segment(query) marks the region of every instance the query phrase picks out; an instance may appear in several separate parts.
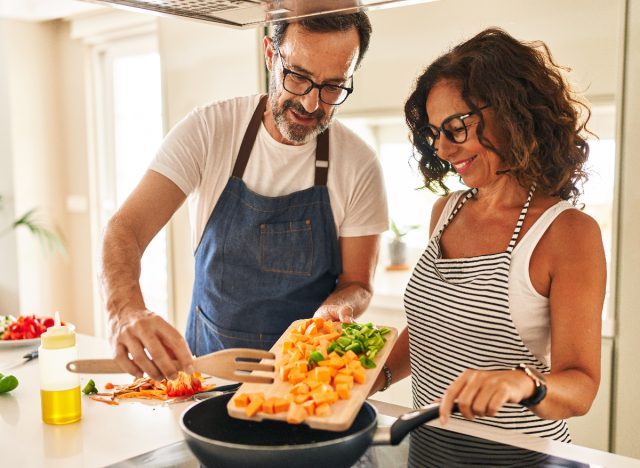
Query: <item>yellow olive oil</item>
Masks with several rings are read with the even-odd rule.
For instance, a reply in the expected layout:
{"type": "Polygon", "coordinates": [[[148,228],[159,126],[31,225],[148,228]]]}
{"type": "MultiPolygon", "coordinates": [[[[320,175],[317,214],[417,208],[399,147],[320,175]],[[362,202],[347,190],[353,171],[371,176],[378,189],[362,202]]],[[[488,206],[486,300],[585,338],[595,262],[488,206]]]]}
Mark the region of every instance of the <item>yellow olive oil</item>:
{"type": "Polygon", "coordinates": [[[69,390],[51,391],[41,390],[42,419],[45,423],[58,425],[72,423],[81,419],[81,400],[80,387],[78,386],[69,390]]]}

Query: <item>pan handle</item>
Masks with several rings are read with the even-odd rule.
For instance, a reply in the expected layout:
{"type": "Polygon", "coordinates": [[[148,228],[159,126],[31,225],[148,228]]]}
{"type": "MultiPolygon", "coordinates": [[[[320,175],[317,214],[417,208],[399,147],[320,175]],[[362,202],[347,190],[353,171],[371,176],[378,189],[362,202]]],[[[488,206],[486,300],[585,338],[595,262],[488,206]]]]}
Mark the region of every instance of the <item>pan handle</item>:
{"type": "MultiPolygon", "coordinates": [[[[392,425],[389,429],[389,438],[388,440],[391,445],[398,445],[405,437],[409,432],[423,424],[437,418],[439,415],[439,404],[435,403],[401,415],[392,425]]],[[[458,412],[459,410],[457,403],[455,402],[451,412],[458,412]]]]}

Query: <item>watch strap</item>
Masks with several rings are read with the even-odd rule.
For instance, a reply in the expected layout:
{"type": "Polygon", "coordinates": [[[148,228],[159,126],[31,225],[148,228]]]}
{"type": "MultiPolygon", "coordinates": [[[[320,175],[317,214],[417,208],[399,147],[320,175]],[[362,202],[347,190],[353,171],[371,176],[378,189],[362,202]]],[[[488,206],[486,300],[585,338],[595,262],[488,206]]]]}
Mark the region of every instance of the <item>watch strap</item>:
{"type": "Polygon", "coordinates": [[[385,383],[383,387],[379,390],[381,392],[386,390],[391,386],[392,382],[392,373],[391,371],[385,363],[382,368],[382,371],[385,377],[385,383]]]}

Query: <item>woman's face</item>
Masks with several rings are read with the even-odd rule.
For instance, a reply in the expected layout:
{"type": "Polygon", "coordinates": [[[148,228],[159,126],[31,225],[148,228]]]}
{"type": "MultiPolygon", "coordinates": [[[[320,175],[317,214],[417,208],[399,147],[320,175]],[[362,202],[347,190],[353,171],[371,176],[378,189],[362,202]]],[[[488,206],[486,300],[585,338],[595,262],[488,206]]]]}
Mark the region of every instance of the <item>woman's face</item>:
{"type": "MultiPolygon", "coordinates": [[[[490,185],[497,180],[496,171],[505,169],[501,160],[497,154],[481,144],[477,135],[477,126],[480,120],[478,115],[473,114],[461,121],[452,121],[446,126],[455,133],[456,129],[463,134],[464,130],[461,125],[467,126],[467,139],[462,143],[457,143],[450,141],[441,130],[434,144],[439,158],[450,163],[468,187],[484,187],[490,185]]],[[[451,80],[441,80],[436,83],[428,94],[426,102],[426,109],[430,124],[439,129],[450,116],[468,114],[471,110],[462,97],[459,85],[451,80]]],[[[493,115],[490,108],[485,108],[482,112],[485,125],[483,135],[495,146],[496,140],[492,131],[493,125],[493,115]]],[[[485,106],[485,102],[477,102],[478,107],[485,106]]]]}

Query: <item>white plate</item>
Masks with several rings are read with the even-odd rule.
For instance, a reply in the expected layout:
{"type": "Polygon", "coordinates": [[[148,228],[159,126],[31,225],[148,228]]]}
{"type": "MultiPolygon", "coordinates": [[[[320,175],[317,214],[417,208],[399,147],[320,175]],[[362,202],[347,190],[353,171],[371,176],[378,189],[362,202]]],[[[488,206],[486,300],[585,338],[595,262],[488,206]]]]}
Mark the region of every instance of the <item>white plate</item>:
{"type": "Polygon", "coordinates": [[[30,346],[40,346],[40,338],[32,338],[34,339],[10,340],[0,340],[0,349],[7,348],[14,348],[30,346]]]}

